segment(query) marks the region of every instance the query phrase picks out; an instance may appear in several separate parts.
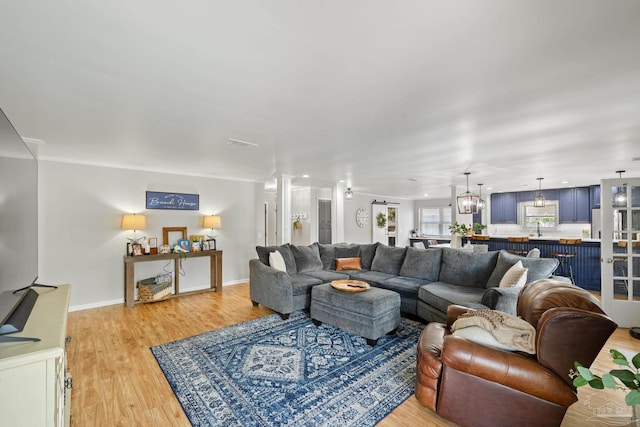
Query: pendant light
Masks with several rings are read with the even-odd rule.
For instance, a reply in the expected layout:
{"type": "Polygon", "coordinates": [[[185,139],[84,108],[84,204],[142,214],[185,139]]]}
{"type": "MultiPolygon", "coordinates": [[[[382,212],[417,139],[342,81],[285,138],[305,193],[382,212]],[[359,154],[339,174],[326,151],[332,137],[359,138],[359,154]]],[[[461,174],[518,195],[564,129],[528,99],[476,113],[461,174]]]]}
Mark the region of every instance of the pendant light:
{"type": "Polygon", "coordinates": [[[479,195],[478,210],[481,210],[485,208],[486,206],[486,202],[483,198],[482,200],[482,192],[481,187],[482,189],[483,184],[479,183],[481,184],[477,184],[479,187],[479,195]]]}
{"type": "Polygon", "coordinates": [[[353,192],[349,186],[345,192],[344,194],[346,199],[352,199],[353,197],[353,192]]]}
{"type": "MultiPolygon", "coordinates": [[[[619,187],[614,195],[614,206],[617,207],[626,207],[627,203],[626,183],[619,187]]],[[[624,170],[619,170],[615,172],[619,174],[619,178],[621,179],[621,177],[622,173],[627,172],[624,170]]]]}
{"type": "Polygon", "coordinates": [[[457,202],[458,212],[461,214],[477,214],[480,197],[470,192],[468,186],[468,182],[470,173],[465,171],[466,181],[467,183],[466,188],[467,188],[466,192],[458,196],[457,197],[457,202]]]}
{"type": "Polygon", "coordinates": [[[539,182],[539,188],[538,193],[534,198],[533,206],[536,207],[545,207],[545,203],[546,203],[545,199],[541,192],[541,181],[545,178],[536,178],[539,182]]]}

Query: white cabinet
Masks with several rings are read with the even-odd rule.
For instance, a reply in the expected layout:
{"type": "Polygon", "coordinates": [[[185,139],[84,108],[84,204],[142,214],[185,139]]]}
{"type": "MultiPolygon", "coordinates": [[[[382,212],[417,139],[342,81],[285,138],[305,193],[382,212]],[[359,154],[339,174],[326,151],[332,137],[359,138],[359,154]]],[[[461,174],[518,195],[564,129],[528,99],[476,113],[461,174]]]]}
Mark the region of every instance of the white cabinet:
{"type": "Polygon", "coordinates": [[[39,295],[23,331],[9,336],[35,337],[42,341],[36,342],[0,342],[0,415],[2,425],[28,427],[69,426],[70,414],[69,402],[71,389],[66,387],[66,356],[65,352],[67,316],[70,293],[70,285],[61,285],[57,289],[45,288],[34,288],[39,295]]]}
{"type": "Polygon", "coordinates": [[[372,203],[372,242],[379,242],[389,246],[397,246],[398,232],[397,222],[399,217],[397,207],[379,203],[372,203]]]}

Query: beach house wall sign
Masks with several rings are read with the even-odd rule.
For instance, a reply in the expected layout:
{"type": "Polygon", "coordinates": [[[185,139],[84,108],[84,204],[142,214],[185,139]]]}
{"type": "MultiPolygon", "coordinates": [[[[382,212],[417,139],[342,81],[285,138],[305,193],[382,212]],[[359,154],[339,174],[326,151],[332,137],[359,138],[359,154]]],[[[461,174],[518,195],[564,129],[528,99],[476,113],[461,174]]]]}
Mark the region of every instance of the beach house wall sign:
{"type": "Polygon", "coordinates": [[[160,209],[183,210],[199,210],[199,194],[178,193],[158,192],[146,191],[146,209],[160,209]]]}

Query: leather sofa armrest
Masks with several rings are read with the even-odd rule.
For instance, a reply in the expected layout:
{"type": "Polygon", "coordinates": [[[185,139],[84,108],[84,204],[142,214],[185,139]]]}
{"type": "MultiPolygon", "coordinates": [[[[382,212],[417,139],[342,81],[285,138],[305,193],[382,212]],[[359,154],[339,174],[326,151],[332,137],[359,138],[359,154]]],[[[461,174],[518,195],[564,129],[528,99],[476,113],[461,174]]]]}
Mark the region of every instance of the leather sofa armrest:
{"type": "Polygon", "coordinates": [[[470,341],[464,338],[449,335],[444,337],[441,359],[443,365],[450,368],[503,385],[530,395],[568,407],[575,402],[577,398],[572,388],[553,372],[538,363],[536,359],[517,353],[500,350],[470,341]]]}
{"type": "Polygon", "coordinates": [[[423,405],[435,412],[437,402],[438,390],[442,369],[442,364],[440,360],[444,336],[449,334],[448,330],[443,323],[432,322],[425,326],[419,338],[417,345],[417,359],[415,393],[417,400],[423,405]]]}
{"type": "Polygon", "coordinates": [[[447,307],[447,324],[446,326],[449,331],[451,326],[457,319],[460,315],[465,313],[473,309],[463,306],[454,304],[447,307]]]}

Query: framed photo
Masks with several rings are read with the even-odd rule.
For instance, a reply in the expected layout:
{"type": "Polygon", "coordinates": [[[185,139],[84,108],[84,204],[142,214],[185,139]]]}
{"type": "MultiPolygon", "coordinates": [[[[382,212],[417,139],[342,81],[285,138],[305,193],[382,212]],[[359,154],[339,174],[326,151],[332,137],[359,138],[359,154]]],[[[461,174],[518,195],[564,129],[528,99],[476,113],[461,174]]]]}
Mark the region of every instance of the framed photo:
{"type": "Polygon", "coordinates": [[[201,242],[199,241],[191,241],[191,251],[194,252],[199,252],[202,250],[201,247],[201,242]]]}
{"type": "Polygon", "coordinates": [[[183,239],[187,239],[187,227],[163,227],[163,244],[171,245],[172,246],[178,243],[178,240],[183,239]]]}
{"type": "Polygon", "coordinates": [[[208,242],[209,246],[209,250],[216,250],[216,241],[215,239],[212,239],[205,241],[208,242]]]}
{"type": "Polygon", "coordinates": [[[179,239],[177,243],[179,247],[188,252],[190,251],[190,241],[187,239],[179,239]]]}
{"type": "Polygon", "coordinates": [[[143,249],[141,244],[135,243],[131,245],[132,247],[132,255],[135,256],[142,256],[143,254],[143,249]]]}
{"type": "Polygon", "coordinates": [[[152,254],[157,254],[158,252],[158,239],[157,237],[153,237],[148,239],[149,249],[149,253],[152,254]]]}
{"type": "Polygon", "coordinates": [[[170,254],[171,252],[171,246],[167,244],[164,244],[160,246],[159,251],[160,254],[170,254]]]}
{"type": "Polygon", "coordinates": [[[204,241],[203,243],[202,241],[202,250],[205,251],[210,250],[209,242],[208,241],[204,241]]]}

